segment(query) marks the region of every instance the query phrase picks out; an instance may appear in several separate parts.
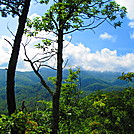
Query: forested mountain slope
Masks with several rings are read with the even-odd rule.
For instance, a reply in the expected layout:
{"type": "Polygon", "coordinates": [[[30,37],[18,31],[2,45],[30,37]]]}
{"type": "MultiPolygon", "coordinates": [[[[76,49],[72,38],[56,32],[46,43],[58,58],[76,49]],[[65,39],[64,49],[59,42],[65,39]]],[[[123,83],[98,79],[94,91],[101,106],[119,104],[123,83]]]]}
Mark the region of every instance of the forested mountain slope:
{"type": "MultiPolygon", "coordinates": [[[[30,72],[16,72],[16,80],[15,78],[16,83],[15,87],[16,97],[17,104],[20,108],[22,101],[24,101],[25,99],[27,106],[28,104],[29,109],[32,109],[33,105],[35,108],[37,104],[36,102],[39,100],[44,100],[42,99],[50,100],[51,98],[51,97],[47,91],[42,86],[37,76],[32,71],[30,72]]],[[[121,90],[124,88],[129,86],[133,86],[133,83],[129,83],[125,81],[123,81],[116,79],[122,74],[120,73],[105,72],[101,72],[87,71],[81,70],[80,74],[79,75],[79,88],[84,91],[85,91],[86,96],[89,93],[100,89],[101,90],[106,91],[117,90],[121,90]]],[[[0,71],[0,111],[1,111],[5,112],[6,106],[6,70],[2,69],[0,71]]],[[[43,69],[45,68],[41,69],[41,73],[46,80],[47,80],[48,77],[53,77],[57,74],[56,73],[54,70],[48,69],[43,69]]],[[[68,70],[64,70],[63,77],[64,78],[66,78],[68,74],[68,70]]],[[[52,86],[51,82],[48,81],[48,84],[52,86]]]]}

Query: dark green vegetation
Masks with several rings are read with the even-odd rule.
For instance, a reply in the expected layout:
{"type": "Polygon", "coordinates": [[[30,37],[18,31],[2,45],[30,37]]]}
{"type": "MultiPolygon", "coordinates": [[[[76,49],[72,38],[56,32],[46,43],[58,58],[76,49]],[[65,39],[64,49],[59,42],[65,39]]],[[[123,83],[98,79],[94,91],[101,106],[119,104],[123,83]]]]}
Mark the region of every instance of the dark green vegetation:
{"type": "MultiPolygon", "coordinates": [[[[32,71],[30,72],[16,72],[16,77],[15,81],[16,81],[15,89],[17,104],[19,108],[21,107],[22,103],[24,100],[26,105],[29,110],[34,110],[36,109],[36,105],[40,105],[36,102],[39,100],[49,100],[52,98],[51,97],[47,90],[45,90],[43,86],[40,83],[40,81],[36,75],[32,71]]],[[[85,96],[94,91],[98,90],[107,91],[118,90],[122,90],[126,87],[130,86],[134,87],[134,84],[131,82],[129,82],[117,79],[121,74],[122,73],[103,72],[80,71],[79,76],[79,89],[83,90],[84,91],[83,96],[85,96]]],[[[6,110],[6,92],[5,88],[6,84],[6,70],[0,70],[0,113],[7,113],[6,110]]],[[[44,77],[48,82],[49,86],[53,87],[51,82],[47,80],[48,77],[52,77],[56,76],[56,72],[54,70],[48,69],[42,69],[40,70],[41,74],[45,74],[44,77]]],[[[64,78],[63,79],[67,78],[68,74],[68,70],[64,70],[63,75],[64,78]]]]}
{"type": "MultiPolygon", "coordinates": [[[[85,96],[81,96],[83,91],[79,90],[80,75],[79,70],[73,72],[70,68],[68,76],[63,80],[62,89],[61,87],[60,109],[59,134],[117,134],[133,134],[134,130],[134,89],[130,87],[126,88],[120,92],[119,90],[108,92],[99,90],[91,93],[85,96]]],[[[28,108],[23,110],[18,110],[10,117],[5,115],[1,115],[0,122],[0,130],[1,134],[6,134],[10,131],[10,127],[19,130],[17,134],[46,134],[51,132],[52,114],[52,101],[41,100],[36,103],[38,104],[33,106],[33,111],[29,111],[29,106],[25,107],[28,108]]],[[[30,83],[32,80],[36,83],[38,81],[34,76],[33,72],[24,72],[26,73],[17,72],[18,79],[23,78],[30,83]],[[29,80],[32,77],[31,81],[29,80]]],[[[90,77],[95,75],[100,76],[105,73],[93,72],[86,72],[87,76],[90,74],[90,77]]],[[[117,74],[110,73],[106,73],[108,76],[113,76],[110,80],[115,81],[115,77],[117,74]]],[[[54,84],[56,79],[52,77],[50,81],[54,84]]],[[[85,77],[83,70],[81,73],[81,78],[85,77]]],[[[49,71],[49,75],[54,75],[54,72],[49,71]]],[[[95,81],[102,81],[106,83],[104,80],[95,79],[95,81]]],[[[23,84],[28,85],[28,83],[22,82],[23,84]]],[[[33,98],[37,101],[36,97],[33,96],[33,98]]],[[[64,74],[68,73],[65,70],[64,74]]],[[[29,94],[33,94],[30,91],[29,94]]],[[[106,79],[106,74],[104,75],[106,79]]],[[[45,70],[41,70],[44,72],[45,70]]],[[[3,70],[0,71],[4,72],[3,70]]],[[[112,86],[112,81],[111,84],[112,86]]]]}

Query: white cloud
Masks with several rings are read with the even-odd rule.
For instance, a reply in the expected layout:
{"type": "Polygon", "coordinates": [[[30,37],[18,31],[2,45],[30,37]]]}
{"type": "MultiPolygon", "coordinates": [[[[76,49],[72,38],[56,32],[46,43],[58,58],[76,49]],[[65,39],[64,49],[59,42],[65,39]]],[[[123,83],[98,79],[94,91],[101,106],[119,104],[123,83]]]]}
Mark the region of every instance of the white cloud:
{"type": "Polygon", "coordinates": [[[112,42],[116,42],[116,37],[115,37],[111,35],[106,32],[102,33],[104,34],[100,34],[99,38],[103,40],[111,40],[112,42]]]}
{"type": "Polygon", "coordinates": [[[11,52],[11,47],[10,44],[7,41],[9,41],[12,42],[12,40],[8,37],[7,36],[2,36],[0,37],[0,64],[2,66],[4,64],[8,63],[9,60],[9,57],[11,52]],[[7,39],[5,40],[5,39],[7,39]],[[8,40],[6,41],[6,40],[8,40]]]}
{"type": "Polygon", "coordinates": [[[128,26],[130,26],[130,28],[134,28],[134,22],[133,21],[129,23],[128,26]]]}
{"type": "Polygon", "coordinates": [[[111,35],[106,32],[104,34],[100,34],[100,38],[103,39],[109,39],[109,40],[113,38],[111,35]]]}
{"type": "MultiPolygon", "coordinates": [[[[75,44],[69,43],[64,37],[64,46],[66,46],[64,49],[63,58],[64,56],[64,64],[67,60],[68,59],[69,60],[68,65],[69,66],[79,67],[86,70],[95,71],[111,71],[116,72],[120,71],[121,72],[125,72],[134,71],[134,53],[129,53],[125,55],[121,56],[118,56],[118,52],[116,50],[112,51],[107,48],[105,48],[99,51],[94,52],[91,52],[90,48],[85,47],[82,43],[75,44]]],[[[1,56],[0,63],[0,68],[6,68],[10,57],[11,51],[11,46],[3,39],[5,38],[12,42],[12,40],[10,37],[2,36],[0,38],[0,58],[1,56]]],[[[39,40],[41,39],[37,38],[38,39],[32,38],[30,42],[27,46],[27,53],[30,58],[32,58],[38,53],[43,54],[43,51],[35,48],[34,45],[41,41],[39,40]]],[[[24,61],[25,57],[22,45],[21,48],[21,49],[18,62],[17,70],[23,71],[32,70],[29,64],[29,63],[24,61]]],[[[56,37],[51,33],[41,32],[40,31],[39,36],[51,39],[56,40],[56,37]]],[[[102,39],[106,39],[113,40],[114,38],[113,36],[105,32],[105,33],[100,35],[101,40],[102,39]]],[[[56,65],[55,64],[55,59],[53,58],[48,62],[46,63],[52,66],[56,65]]],[[[23,43],[25,43],[27,39],[26,36],[23,36],[23,43]]],[[[131,38],[134,38],[134,32],[132,35],[131,33],[131,38]]],[[[52,44],[56,47],[57,45],[56,43],[52,44]]],[[[42,56],[43,55],[38,55],[38,57],[42,56]]],[[[68,36],[68,39],[72,37],[68,36]]],[[[37,16],[35,13],[34,17],[37,16]]]]}
{"type": "Polygon", "coordinates": [[[29,15],[29,19],[31,19],[31,20],[37,17],[42,17],[36,13],[33,13],[30,17],[29,15]]]}
{"type": "MultiPolygon", "coordinates": [[[[105,48],[99,51],[97,51],[94,53],[88,48],[86,47],[81,43],[75,45],[65,40],[64,42],[64,46],[66,46],[64,49],[63,58],[64,56],[64,63],[68,60],[68,66],[79,67],[82,69],[93,71],[104,71],[123,72],[127,72],[134,71],[134,53],[129,53],[125,55],[119,56],[118,57],[118,53],[116,50],[112,51],[107,48],[105,48]]],[[[3,40],[4,37],[1,37],[0,42],[0,54],[1,58],[0,63],[0,67],[3,67],[4,64],[8,63],[11,51],[11,48],[6,41],[3,40]]],[[[32,70],[29,64],[29,63],[24,61],[25,58],[24,53],[22,45],[21,48],[17,70],[24,71],[32,70]]],[[[34,46],[39,40],[40,39],[35,39],[33,37],[30,43],[27,47],[27,53],[30,58],[31,58],[37,54],[38,53],[42,54],[42,50],[41,50],[34,48],[34,46]]],[[[54,66],[55,64],[55,60],[54,58],[47,62],[48,65],[54,66]]],[[[50,37],[54,39],[53,35],[49,35],[47,33],[45,37],[50,37]]],[[[23,37],[23,43],[25,39],[26,41],[26,37],[23,37]]],[[[8,67],[5,64],[4,68],[8,67]]],[[[38,55],[39,57],[41,56],[39,55],[38,55]]]]}
{"type": "Polygon", "coordinates": [[[69,59],[69,63],[68,64],[76,67],[77,66],[81,67],[83,69],[93,71],[106,71],[121,72],[134,71],[134,54],[132,53],[121,56],[118,56],[116,50],[112,51],[106,48],[105,48],[100,51],[96,51],[95,53],[91,53],[90,49],[85,47],[84,45],[80,43],[80,44],[76,46],[72,44],[69,44],[67,48],[64,51],[64,57],[69,59]]]}
{"type": "Polygon", "coordinates": [[[130,38],[133,39],[134,39],[134,32],[130,34],[130,38]]]}
{"type": "Polygon", "coordinates": [[[130,20],[133,20],[134,18],[134,0],[115,0],[116,2],[122,6],[125,6],[126,7],[128,12],[127,15],[130,20]]]}

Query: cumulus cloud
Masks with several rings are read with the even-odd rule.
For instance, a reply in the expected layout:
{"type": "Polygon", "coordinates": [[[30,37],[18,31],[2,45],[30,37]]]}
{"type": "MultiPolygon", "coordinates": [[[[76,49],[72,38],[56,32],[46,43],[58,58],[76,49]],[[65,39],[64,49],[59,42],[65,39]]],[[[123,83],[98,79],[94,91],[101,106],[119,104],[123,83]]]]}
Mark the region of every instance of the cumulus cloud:
{"type": "Polygon", "coordinates": [[[37,17],[42,17],[36,13],[34,13],[28,17],[30,18],[28,19],[32,19],[31,20],[37,17]]]}
{"type": "MultiPolygon", "coordinates": [[[[134,71],[134,53],[129,53],[125,55],[119,56],[118,57],[118,52],[115,50],[110,50],[107,48],[105,48],[99,51],[97,51],[93,53],[90,49],[90,48],[85,47],[82,43],[75,44],[69,43],[69,42],[65,40],[64,43],[64,50],[63,54],[64,60],[64,65],[67,60],[68,60],[68,62],[67,66],[78,67],[79,67],[82,69],[93,71],[104,71],[121,72],[125,72],[134,71]]],[[[6,68],[7,66],[6,64],[8,63],[11,51],[11,46],[5,41],[4,40],[5,37],[2,36],[0,39],[0,54],[1,58],[0,63],[0,67],[2,67],[6,68]]],[[[38,53],[43,54],[42,51],[42,50],[37,49],[33,46],[38,42],[39,42],[39,39],[32,38],[32,39],[30,43],[27,47],[27,53],[30,59],[31,57],[31,59],[38,53]]],[[[24,71],[32,70],[29,64],[29,63],[24,61],[25,58],[24,53],[22,45],[21,48],[17,70],[24,71]]],[[[55,65],[55,57],[45,64],[47,64],[53,66],[55,65]]],[[[52,36],[54,35],[50,35],[46,34],[46,37],[53,37],[54,40],[56,38],[52,36]]],[[[23,37],[23,42],[27,41],[26,40],[26,37],[23,37]]],[[[57,45],[56,43],[53,45],[57,45]]]]}
{"type": "Polygon", "coordinates": [[[126,7],[128,12],[127,15],[130,20],[133,20],[134,18],[134,1],[132,0],[115,0],[116,2],[122,6],[125,6],[126,7]]]}
{"type": "Polygon", "coordinates": [[[134,54],[132,53],[121,56],[118,56],[116,50],[112,51],[106,48],[103,49],[99,51],[94,52],[96,53],[91,53],[90,49],[85,47],[84,45],[80,43],[80,44],[76,46],[72,44],[68,45],[64,53],[65,57],[69,59],[69,65],[76,66],[78,66],[82,68],[83,69],[93,71],[114,71],[112,72],[134,71],[134,63],[133,65],[134,59],[134,54]]]}
{"type": "Polygon", "coordinates": [[[129,23],[128,26],[130,26],[130,28],[134,28],[134,22],[133,21],[129,23]]]}
{"type": "Polygon", "coordinates": [[[111,35],[106,32],[102,33],[104,34],[100,34],[99,38],[103,40],[111,40],[113,42],[117,41],[116,40],[116,38],[115,37],[111,35]]]}
{"type": "MultiPolygon", "coordinates": [[[[64,65],[67,60],[68,60],[68,66],[79,67],[82,69],[93,71],[104,71],[123,72],[134,71],[134,53],[129,53],[125,55],[119,56],[118,57],[118,53],[116,50],[112,51],[107,48],[103,48],[102,50],[94,52],[94,53],[90,50],[91,49],[86,47],[81,43],[73,44],[67,41],[66,38],[71,39],[71,36],[66,36],[64,39],[64,50],[63,54],[64,60],[64,65]]],[[[0,36],[0,58],[1,56],[0,63],[0,68],[6,68],[10,57],[12,48],[11,47],[5,39],[4,41],[5,38],[11,42],[13,41],[11,37],[4,36],[0,36]]],[[[27,48],[27,53],[30,59],[31,59],[37,55],[39,56],[35,58],[40,58],[44,52],[34,47],[34,45],[41,41],[40,38],[34,38],[28,39],[24,34],[23,38],[23,42],[24,44],[28,42],[30,42],[29,43],[26,48],[27,48]]],[[[29,64],[29,63],[24,61],[25,58],[23,46],[21,46],[21,49],[18,62],[17,70],[22,71],[27,71],[32,70],[29,64]]],[[[40,37],[48,38],[54,40],[58,39],[51,33],[41,32],[37,35],[40,37]]],[[[100,35],[100,39],[103,39],[114,40],[114,37],[106,32],[105,33],[100,35]]],[[[54,66],[56,62],[55,58],[53,58],[47,62],[45,63],[53,67],[54,66]]],[[[32,18],[39,16],[36,14],[31,15],[33,16],[29,16],[32,18]]],[[[134,33],[132,33],[130,38],[134,38],[134,33]]],[[[56,41],[53,45],[55,46],[53,47],[57,47],[56,41]]],[[[129,24],[132,26],[133,24],[134,23],[129,24]]],[[[50,49],[52,49],[52,45],[50,49]]]]}
{"type": "Polygon", "coordinates": [[[112,36],[106,32],[104,34],[100,34],[100,38],[103,39],[110,39],[108,40],[112,39],[112,36]]]}
{"type": "Polygon", "coordinates": [[[134,39],[134,32],[130,34],[130,38],[133,39],[134,39]]]}

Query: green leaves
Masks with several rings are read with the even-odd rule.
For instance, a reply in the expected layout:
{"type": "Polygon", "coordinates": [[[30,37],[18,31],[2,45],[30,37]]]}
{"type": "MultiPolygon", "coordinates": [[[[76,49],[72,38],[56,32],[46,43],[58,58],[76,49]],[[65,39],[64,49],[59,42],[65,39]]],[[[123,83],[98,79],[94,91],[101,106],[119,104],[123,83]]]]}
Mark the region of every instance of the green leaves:
{"type": "MultiPolygon", "coordinates": [[[[60,99],[60,118],[59,127],[60,133],[71,133],[76,134],[80,133],[84,134],[91,133],[106,134],[104,133],[111,134],[132,134],[134,131],[134,88],[128,88],[122,91],[106,92],[98,91],[94,92],[83,98],[79,97],[77,97],[81,94],[77,92],[76,88],[78,88],[78,83],[74,80],[77,80],[78,76],[79,75],[77,75],[73,77],[73,74],[78,74],[78,70],[76,71],[70,70],[69,73],[69,79],[71,78],[73,82],[69,82],[66,78],[67,82],[64,81],[63,86],[66,90],[62,90],[62,95],[60,99]],[[71,84],[75,85],[76,86],[71,86],[71,84]]],[[[4,134],[9,132],[11,126],[15,129],[19,130],[20,133],[25,131],[26,133],[31,134],[38,133],[40,134],[45,133],[50,133],[51,131],[52,115],[52,101],[39,100],[38,103],[42,103],[42,106],[45,108],[43,112],[38,109],[38,111],[29,112],[19,111],[15,113],[10,117],[9,117],[5,115],[1,115],[0,120],[0,134],[4,134]]]]}
{"type": "Polygon", "coordinates": [[[2,17],[6,17],[11,14],[13,18],[14,17],[17,16],[15,15],[20,16],[21,15],[22,9],[24,5],[24,0],[11,0],[13,1],[9,0],[1,0],[0,3],[0,10],[2,17]]]}
{"type": "Polygon", "coordinates": [[[129,72],[125,74],[123,71],[122,76],[119,76],[118,79],[122,80],[131,81],[131,83],[134,77],[134,73],[133,72],[129,72]]]}
{"type": "Polygon", "coordinates": [[[114,27],[117,28],[117,27],[121,27],[122,22],[120,21],[116,22],[118,23],[114,23],[114,27]]]}
{"type": "MultiPolygon", "coordinates": [[[[43,16],[39,18],[36,18],[32,21],[33,22],[28,24],[29,27],[33,27],[35,30],[39,31],[43,30],[47,31],[51,31],[55,33],[57,36],[59,29],[63,29],[64,33],[65,34],[76,31],[77,30],[81,30],[92,29],[97,27],[102,23],[105,21],[107,21],[112,24],[115,28],[118,27],[120,27],[122,22],[120,21],[116,22],[116,19],[120,17],[120,18],[124,18],[127,12],[125,7],[120,7],[115,1],[111,1],[109,2],[105,0],[100,0],[94,1],[88,0],[90,1],[85,0],[79,1],[81,0],[76,0],[72,1],[68,0],[65,0],[61,2],[54,2],[54,4],[50,6],[50,8],[43,16]],[[61,21],[63,22],[59,24],[59,21],[61,21]]],[[[48,0],[40,0],[40,3],[43,3],[48,4],[48,0]]]]}
{"type": "Polygon", "coordinates": [[[122,22],[121,21],[117,21],[116,23],[116,19],[120,17],[122,20],[126,15],[127,11],[125,10],[128,10],[124,7],[119,7],[121,6],[116,3],[117,2],[112,1],[110,2],[109,3],[105,5],[104,9],[101,10],[101,14],[104,16],[107,16],[109,23],[111,23],[114,27],[114,28],[121,27],[122,22]],[[114,23],[112,24],[112,20],[114,23]]]}
{"type": "Polygon", "coordinates": [[[49,2],[49,0],[40,0],[40,3],[43,4],[45,3],[46,4],[50,3],[49,2]]]}
{"type": "Polygon", "coordinates": [[[51,40],[47,39],[41,41],[47,46],[50,46],[52,42],[51,40]]]}

